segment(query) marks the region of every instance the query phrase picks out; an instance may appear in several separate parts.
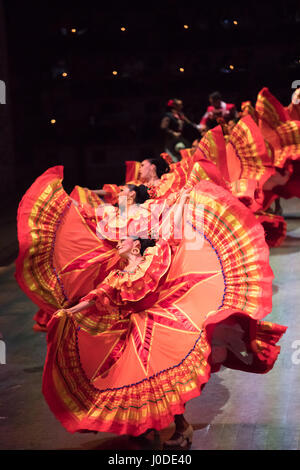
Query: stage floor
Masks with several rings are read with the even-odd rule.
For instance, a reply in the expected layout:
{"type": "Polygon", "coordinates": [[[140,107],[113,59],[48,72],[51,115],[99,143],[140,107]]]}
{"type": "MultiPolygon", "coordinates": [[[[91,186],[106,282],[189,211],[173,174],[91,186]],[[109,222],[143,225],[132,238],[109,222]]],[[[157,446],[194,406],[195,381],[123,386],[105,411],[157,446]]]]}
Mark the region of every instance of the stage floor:
{"type": "MultiPolygon", "coordinates": [[[[300,200],[281,201],[288,224],[288,235],[283,245],[270,251],[270,261],[275,277],[273,284],[273,312],[265,319],[288,326],[287,332],[280,341],[282,350],[274,369],[265,376],[224,369],[212,376],[202,395],[187,404],[186,418],[192,423],[195,430],[191,449],[221,449],[245,450],[264,449],[269,450],[300,449],[300,362],[300,306],[300,200]]],[[[46,350],[46,336],[42,333],[35,333],[32,329],[32,318],[37,309],[19,288],[14,278],[14,264],[0,267],[0,329],[7,349],[6,364],[0,364],[0,449],[94,449],[129,450],[150,448],[126,436],[119,437],[109,434],[70,434],[62,427],[49,410],[41,391],[42,373],[46,350]]],[[[5,229],[7,246],[14,252],[12,235],[14,228],[8,224],[5,229]]]]}

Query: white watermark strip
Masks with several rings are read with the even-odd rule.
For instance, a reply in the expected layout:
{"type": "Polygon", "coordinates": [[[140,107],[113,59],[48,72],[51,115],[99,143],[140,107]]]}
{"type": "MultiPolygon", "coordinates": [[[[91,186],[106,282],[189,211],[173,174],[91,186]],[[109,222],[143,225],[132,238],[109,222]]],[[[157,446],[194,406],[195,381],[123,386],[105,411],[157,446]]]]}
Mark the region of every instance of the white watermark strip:
{"type": "Polygon", "coordinates": [[[152,205],[150,210],[142,209],[135,209],[135,213],[131,213],[128,205],[126,196],[119,197],[119,209],[115,208],[110,212],[111,205],[100,205],[96,210],[97,217],[98,221],[97,226],[97,236],[101,239],[108,238],[112,240],[120,240],[129,237],[138,237],[148,239],[156,239],[160,237],[166,240],[172,239],[179,240],[185,239],[188,243],[186,248],[189,250],[200,250],[203,246],[204,206],[200,204],[193,204],[187,203],[183,205],[175,204],[170,208],[163,204],[159,203],[152,205]],[[109,211],[105,212],[107,206],[109,211]]]}
{"type": "Polygon", "coordinates": [[[297,350],[292,354],[291,359],[293,364],[295,365],[299,365],[300,363],[300,340],[298,339],[293,342],[291,346],[294,350],[295,349],[297,350]]]}
{"type": "Polygon", "coordinates": [[[291,88],[297,91],[292,92],[294,93],[293,94],[291,100],[294,105],[298,105],[300,102],[300,90],[297,90],[298,87],[300,87],[300,80],[294,80],[292,83],[291,88]]]}
{"type": "Polygon", "coordinates": [[[6,85],[4,81],[0,80],[0,104],[6,104],[6,85]]]}
{"type": "Polygon", "coordinates": [[[6,345],[4,341],[2,340],[0,340],[0,364],[6,364],[6,345]]]}

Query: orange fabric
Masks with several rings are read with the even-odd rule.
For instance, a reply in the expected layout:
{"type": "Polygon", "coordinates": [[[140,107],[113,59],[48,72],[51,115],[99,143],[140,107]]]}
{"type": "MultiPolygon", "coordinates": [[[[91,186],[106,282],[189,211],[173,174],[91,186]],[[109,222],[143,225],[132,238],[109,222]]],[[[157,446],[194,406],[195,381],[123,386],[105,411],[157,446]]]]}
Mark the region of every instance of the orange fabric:
{"type": "Polygon", "coordinates": [[[296,159],[300,158],[300,122],[291,120],[289,114],[277,99],[270,93],[268,89],[264,88],[258,95],[257,100],[256,107],[259,118],[259,124],[265,138],[273,146],[275,153],[275,158],[274,165],[281,168],[283,167],[288,159],[296,160],[296,159]]]}
{"type": "MultiPolygon", "coordinates": [[[[238,122],[231,132],[229,141],[230,145],[228,149],[229,153],[235,153],[236,157],[240,160],[240,178],[256,179],[261,187],[275,171],[273,165],[273,156],[262,135],[258,127],[249,114],[241,119],[238,122]]],[[[235,170],[234,174],[231,174],[231,181],[235,181],[238,170],[235,170]]]]}
{"type": "Polygon", "coordinates": [[[245,101],[247,102],[242,102],[241,107],[241,117],[243,117],[247,115],[250,115],[256,124],[258,125],[258,117],[257,113],[255,109],[250,101],[245,101]]]}
{"type": "Polygon", "coordinates": [[[258,94],[256,103],[255,108],[260,120],[265,121],[274,129],[280,124],[289,120],[289,115],[285,108],[281,104],[274,95],[272,95],[267,87],[264,87],[258,94]]]}
{"type": "MultiPolygon", "coordinates": [[[[204,137],[200,141],[197,147],[202,154],[203,157],[211,161],[215,164],[221,169],[226,155],[226,147],[222,129],[223,128],[219,125],[205,133],[204,137]]],[[[222,174],[224,178],[227,179],[227,175],[222,174]]]]}
{"type": "Polygon", "coordinates": [[[126,167],[125,182],[127,183],[131,182],[138,181],[139,170],[140,166],[140,162],[134,161],[126,161],[126,167]]]}
{"type": "Polygon", "coordinates": [[[250,115],[245,115],[236,125],[233,129],[229,137],[229,141],[226,147],[228,172],[230,180],[230,186],[231,192],[255,212],[263,207],[263,186],[275,173],[273,162],[273,155],[270,147],[264,139],[258,127],[255,123],[250,115]]]}
{"type": "Polygon", "coordinates": [[[279,185],[271,191],[278,196],[286,198],[295,197],[299,197],[300,193],[298,180],[299,176],[300,144],[300,121],[290,119],[290,115],[287,109],[283,107],[277,99],[270,93],[268,89],[264,88],[258,95],[256,107],[259,117],[259,125],[264,136],[270,143],[274,150],[274,166],[280,169],[284,169],[292,167],[292,171],[289,180],[284,184],[279,185]]]}
{"type": "Polygon", "coordinates": [[[273,275],[268,263],[269,253],[264,240],[262,227],[245,207],[225,190],[207,181],[201,181],[190,194],[191,209],[187,221],[194,235],[203,235],[196,241],[202,245],[189,246],[190,240],[184,237],[171,259],[167,242],[161,239],[155,247],[146,249],[146,259],[133,274],[116,269],[90,294],[97,303],[87,311],[73,315],[63,310],[58,311],[49,324],[47,357],[43,377],[43,393],[53,413],[71,433],[84,429],[138,435],[150,428],[161,429],[172,423],[175,414],[184,413],[184,403],[200,394],[212,371],[218,369],[218,365],[212,363],[215,326],[224,323],[234,331],[235,323],[242,325],[247,353],[252,362],[246,365],[242,356],[230,355],[225,347],[225,364],[229,367],[264,373],[272,368],[279,352],[277,344],[286,327],[258,323],[271,311],[273,275]]]}
{"type": "Polygon", "coordinates": [[[71,198],[82,204],[86,204],[87,203],[96,208],[97,207],[101,204],[103,204],[102,200],[97,194],[90,190],[79,186],[75,186],[70,195],[71,198]]]}
{"type": "Polygon", "coordinates": [[[114,184],[106,184],[104,185],[103,186],[103,190],[107,192],[108,194],[104,196],[104,198],[105,202],[113,205],[117,203],[120,191],[120,187],[114,184]]]}
{"type": "Polygon", "coordinates": [[[62,187],[63,167],[57,166],[48,170],[37,179],[25,194],[19,206],[18,213],[18,228],[19,254],[16,263],[16,279],[21,287],[27,294],[40,308],[34,319],[44,326],[54,311],[68,305],[89,292],[98,282],[106,276],[111,268],[116,262],[114,245],[104,240],[99,239],[96,233],[96,228],[93,210],[89,204],[84,207],[91,212],[86,218],[81,214],[81,209],[75,206],[62,187]]]}

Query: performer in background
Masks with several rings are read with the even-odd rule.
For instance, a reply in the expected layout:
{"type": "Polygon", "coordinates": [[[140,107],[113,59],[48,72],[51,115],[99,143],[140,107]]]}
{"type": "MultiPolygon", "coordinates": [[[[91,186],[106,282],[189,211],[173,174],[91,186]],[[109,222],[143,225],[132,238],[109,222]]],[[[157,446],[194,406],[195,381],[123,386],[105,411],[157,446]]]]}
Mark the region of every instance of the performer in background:
{"type": "Polygon", "coordinates": [[[293,94],[291,102],[287,108],[285,109],[287,110],[291,120],[295,120],[300,121],[300,87],[298,88],[297,88],[293,94]]]}
{"type": "Polygon", "coordinates": [[[202,134],[208,130],[218,125],[218,119],[223,118],[227,124],[231,120],[238,118],[238,113],[234,104],[230,103],[225,103],[222,99],[222,95],[217,91],[210,94],[209,97],[210,106],[208,106],[206,112],[202,118],[199,125],[197,127],[202,134]]]}
{"type": "Polygon", "coordinates": [[[164,131],[165,137],[165,152],[169,154],[174,162],[181,160],[180,150],[186,148],[191,147],[191,145],[184,136],[184,128],[186,124],[196,127],[196,125],[189,120],[183,113],[183,104],[182,100],[176,98],[174,99],[170,99],[167,104],[167,111],[161,121],[160,128],[164,131]]]}

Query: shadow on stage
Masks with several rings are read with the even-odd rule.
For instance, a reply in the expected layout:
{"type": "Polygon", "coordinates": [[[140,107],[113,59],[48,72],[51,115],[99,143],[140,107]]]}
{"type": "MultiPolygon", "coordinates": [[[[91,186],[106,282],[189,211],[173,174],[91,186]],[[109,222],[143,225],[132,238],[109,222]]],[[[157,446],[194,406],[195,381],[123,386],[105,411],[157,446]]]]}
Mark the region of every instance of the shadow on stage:
{"type": "Polygon", "coordinates": [[[278,293],[279,291],[279,286],[275,284],[273,284],[272,287],[272,294],[274,295],[278,293]]]}
{"type": "Polygon", "coordinates": [[[288,234],[282,244],[278,247],[274,247],[270,249],[270,253],[272,256],[281,255],[285,255],[291,253],[295,253],[299,251],[300,251],[300,237],[289,236],[288,234]]]}

